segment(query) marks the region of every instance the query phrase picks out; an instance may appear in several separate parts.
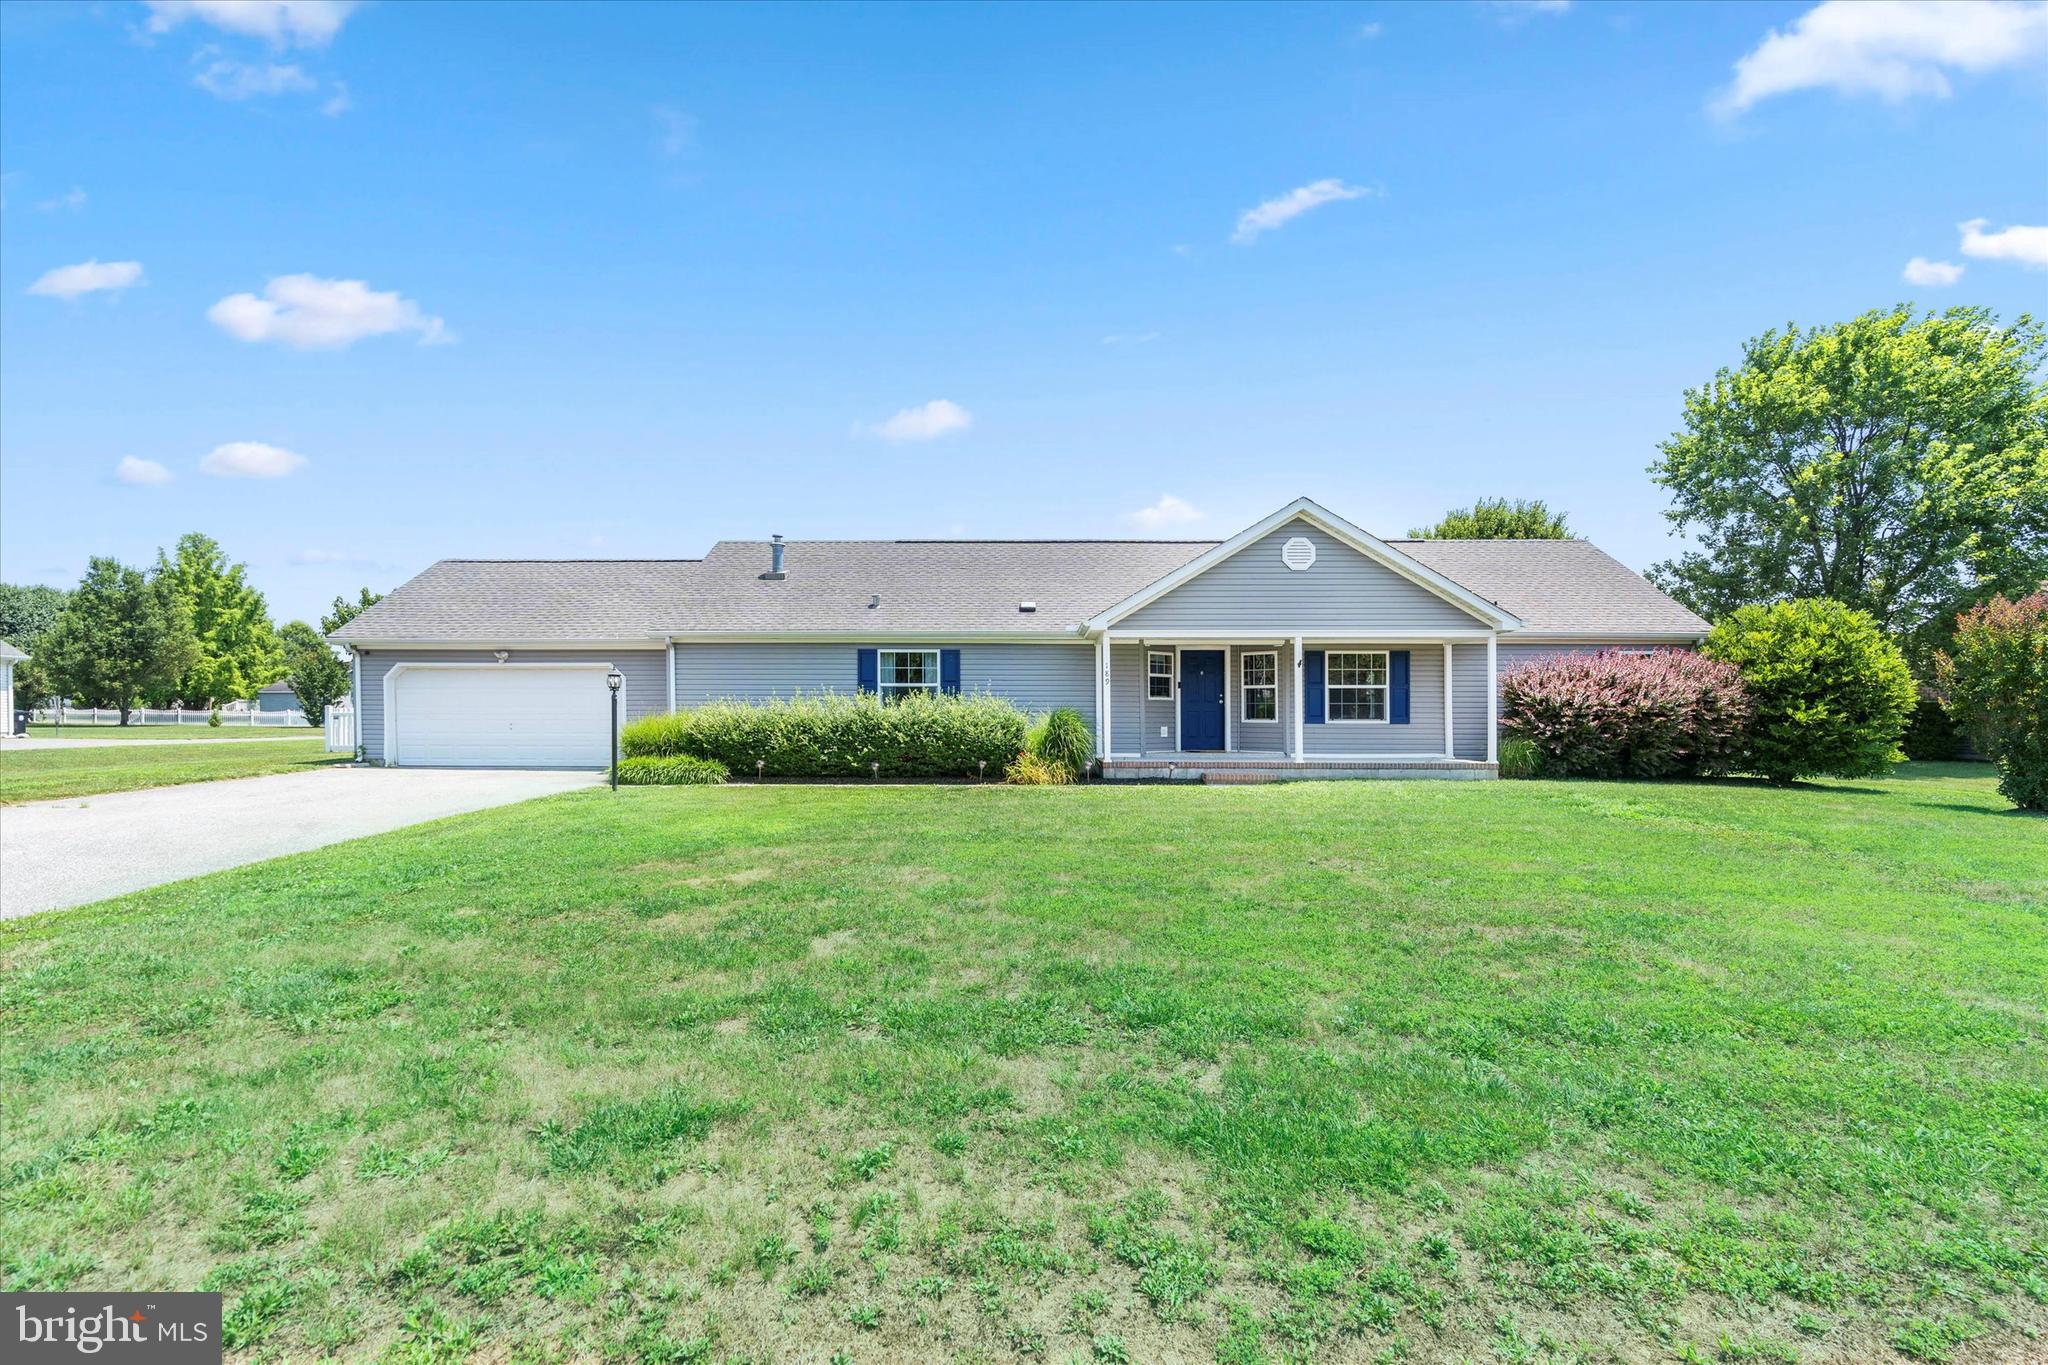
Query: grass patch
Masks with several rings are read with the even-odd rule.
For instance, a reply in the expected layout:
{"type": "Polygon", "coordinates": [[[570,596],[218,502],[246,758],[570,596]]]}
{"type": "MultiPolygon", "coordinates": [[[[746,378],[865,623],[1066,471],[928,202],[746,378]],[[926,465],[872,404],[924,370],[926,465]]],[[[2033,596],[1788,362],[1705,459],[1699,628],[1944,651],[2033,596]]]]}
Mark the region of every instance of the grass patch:
{"type": "Polygon", "coordinates": [[[326,754],[322,737],[315,734],[279,739],[274,731],[263,739],[233,744],[98,746],[73,749],[9,750],[0,747],[0,804],[92,795],[193,782],[266,775],[321,767],[351,760],[351,754],[326,754]]]}
{"type": "Polygon", "coordinates": [[[705,788],[575,792],[0,926],[0,1277],[9,1290],[128,1284],[221,1288],[242,1356],[718,1360],[846,1351],[853,1359],[1987,1361],[2042,1352],[2048,1293],[2048,822],[2008,813],[1981,766],[1913,765],[1892,780],[1825,784],[1366,783],[1227,788],[705,788]]]}
{"type": "Polygon", "coordinates": [[[33,738],[83,740],[170,740],[211,741],[225,739],[264,741],[324,734],[321,726],[267,724],[255,726],[225,720],[221,727],[212,727],[201,721],[180,725],[160,724],[119,726],[113,724],[93,725],[69,723],[61,727],[46,723],[30,724],[27,734],[33,738]]]}

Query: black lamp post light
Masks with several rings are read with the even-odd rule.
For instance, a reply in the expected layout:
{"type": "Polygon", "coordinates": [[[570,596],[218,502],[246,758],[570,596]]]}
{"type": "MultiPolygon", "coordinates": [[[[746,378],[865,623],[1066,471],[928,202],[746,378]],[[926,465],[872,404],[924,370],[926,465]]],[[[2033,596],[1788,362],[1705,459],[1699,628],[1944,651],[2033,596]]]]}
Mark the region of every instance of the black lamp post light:
{"type": "Polygon", "coordinates": [[[611,747],[610,786],[615,793],[618,787],[619,698],[624,679],[620,671],[613,667],[607,674],[605,679],[610,695],[611,717],[610,733],[611,747]]]}

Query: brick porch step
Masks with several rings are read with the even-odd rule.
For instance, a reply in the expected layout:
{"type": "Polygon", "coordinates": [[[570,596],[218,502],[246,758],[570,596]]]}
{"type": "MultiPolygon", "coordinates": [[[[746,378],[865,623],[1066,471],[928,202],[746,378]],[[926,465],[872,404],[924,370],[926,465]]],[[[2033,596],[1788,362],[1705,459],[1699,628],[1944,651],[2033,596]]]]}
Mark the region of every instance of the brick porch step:
{"type": "Polygon", "coordinates": [[[1267,769],[1251,769],[1235,770],[1219,769],[1205,772],[1201,779],[1204,784],[1246,784],[1271,783],[1279,781],[1281,776],[1278,772],[1267,769]]]}

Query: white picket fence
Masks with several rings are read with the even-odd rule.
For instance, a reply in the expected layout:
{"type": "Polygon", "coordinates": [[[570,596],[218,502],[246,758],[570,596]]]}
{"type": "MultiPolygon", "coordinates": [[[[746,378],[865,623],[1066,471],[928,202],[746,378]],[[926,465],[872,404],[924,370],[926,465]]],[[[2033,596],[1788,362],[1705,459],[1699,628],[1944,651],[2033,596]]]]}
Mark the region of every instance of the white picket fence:
{"type": "Polygon", "coordinates": [[[357,743],[356,718],[351,704],[345,700],[328,706],[325,711],[325,751],[330,752],[353,752],[357,743]]]}
{"type": "MultiPolygon", "coordinates": [[[[220,713],[223,726],[242,728],[280,728],[305,727],[309,724],[301,710],[265,711],[223,708],[220,713]]],[[[130,725],[153,725],[208,726],[212,712],[205,709],[164,708],[134,708],[129,713],[130,725]]],[[[66,706],[61,709],[61,724],[66,725],[98,725],[119,726],[122,714],[116,708],[85,708],[66,706]]],[[[32,712],[32,722],[38,724],[57,724],[59,708],[43,707],[32,712]]]]}

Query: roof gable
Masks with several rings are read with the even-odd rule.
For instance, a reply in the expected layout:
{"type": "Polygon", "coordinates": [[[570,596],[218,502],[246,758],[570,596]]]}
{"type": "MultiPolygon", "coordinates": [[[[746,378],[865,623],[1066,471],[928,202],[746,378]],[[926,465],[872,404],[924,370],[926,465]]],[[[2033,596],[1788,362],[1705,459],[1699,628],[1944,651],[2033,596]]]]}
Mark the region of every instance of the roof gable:
{"type": "MultiPolygon", "coordinates": [[[[1521,624],[1516,616],[1427,565],[1391,547],[1305,497],[1301,497],[1088,620],[1090,630],[1104,630],[1123,622],[1132,626],[1186,624],[1181,611],[1146,610],[1248,552],[1269,552],[1250,574],[1241,566],[1231,577],[1259,580],[1236,586],[1256,594],[1262,588],[1283,596],[1323,596],[1333,574],[1316,575],[1314,566],[1298,575],[1279,561],[1278,549],[1299,530],[1313,531],[1351,558],[1348,587],[1386,595],[1387,585],[1397,580],[1404,586],[1387,605],[1393,607],[1402,627],[1431,628],[1478,625],[1512,630],[1521,624]],[[1373,566],[1375,573],[1360,573],[1357,561],[1373,566]]],[[[1261,629],[1310,623],[1281,619],[1279,602],[1268,607],[1261,629]]],[[[1317,626],[1356,625],[1365,623],[1330,619],[1316,622],[1317,626]]],[[[1193,601],[1202,594],[1188,594],[1184,600],[1193,601]]],[[[1204,622],[1221,628],[1226,621],[1204,622]]],[[[1319,560],[1326,546],[1318,546],[1319,560]]]]}

